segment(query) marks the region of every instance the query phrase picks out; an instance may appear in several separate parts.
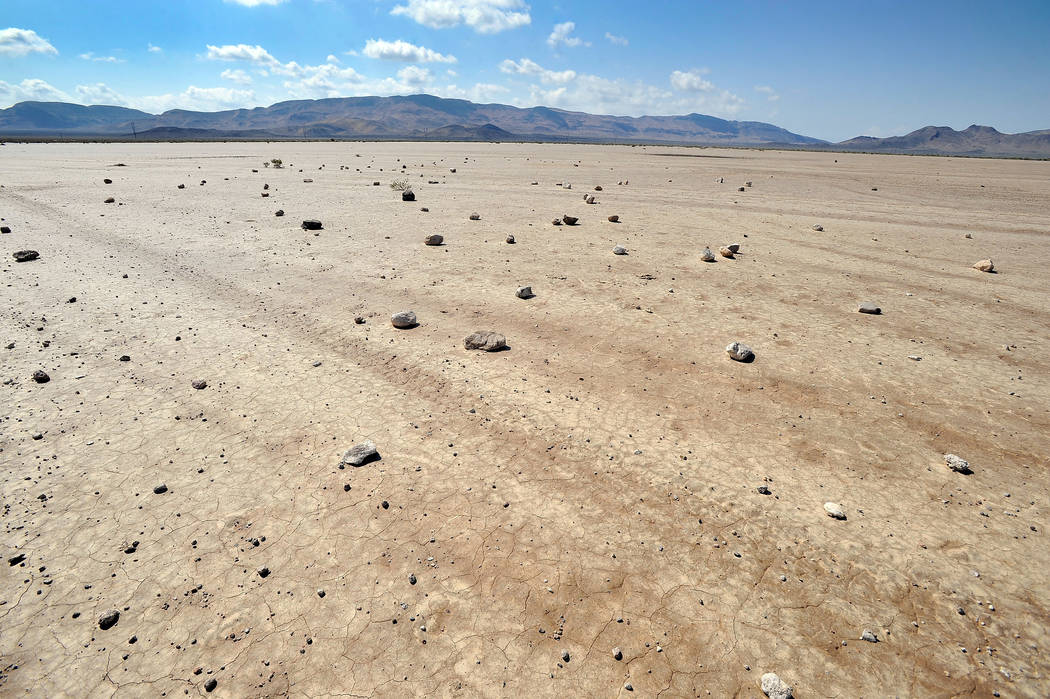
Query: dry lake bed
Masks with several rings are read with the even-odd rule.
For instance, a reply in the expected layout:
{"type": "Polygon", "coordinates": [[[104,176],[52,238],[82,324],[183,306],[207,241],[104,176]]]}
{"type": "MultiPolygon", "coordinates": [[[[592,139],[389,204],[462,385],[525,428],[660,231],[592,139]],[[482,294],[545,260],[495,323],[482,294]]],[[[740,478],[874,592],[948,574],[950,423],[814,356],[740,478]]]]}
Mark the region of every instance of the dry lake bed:
{"type": "Polygon", "coordinates": [[[0,694],[7,696],[673,696],[762,697],[761,676],[775,672],[797,697],[1041,697],[1050,690],[1050,162],[620,146],[414,143],[8,144],[0,147],[0,290],[0,484],[3,530],[0,582],[0,694]],[[504,335],[503,351],[467,350],[463,339],[480,330],[504,335]],[[371,440],[379,453],[359,466],[341,463],[346,450],[371,440]],[[751,346],[754,361],[735,362],[725,350],[732,341],[751,346]],[[417,325],[395,329],[391,315],[413,310],[417,325]],[[403,201],[395,181],[411,184],[416,201],[403,201]],[[949,469],[946,453],[968,461],[969,469],[949,469]]]}

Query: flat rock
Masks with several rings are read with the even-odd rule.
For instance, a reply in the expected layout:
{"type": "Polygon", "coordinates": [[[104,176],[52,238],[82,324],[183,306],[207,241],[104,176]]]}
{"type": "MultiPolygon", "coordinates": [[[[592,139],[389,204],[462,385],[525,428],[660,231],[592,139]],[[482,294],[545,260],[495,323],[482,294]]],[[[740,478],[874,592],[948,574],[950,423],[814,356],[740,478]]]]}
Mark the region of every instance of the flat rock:
{"type": "Polygon", "coordinates": [[[561,219],[556,218],[552,220],[552,225],[558,226],[562,225],[562,223],[561,219]]]}
{"type": "Polygon", "coordinates": [[[613,248],[613,254],[618,255],[627,255],[627,249],[620,245],[618,245],[613,248]]]}
{"type": "Polygon", "coordinates": [[[861,303],[858,309],[860,313],[877,315],[881,315],[881,308],[877,305],[873,303],[869,302],[861,303]]]}
{"type": "Polygon", "coordinates": [[[438,246],[442,245],[443,241],[443,236],[439,234],[432,234],[427,236],[424,240],[425,245],[432,246],[438,246]]]}
{"type": "Polygon", "coordinates": [[[277,217],[283,217],[285,213],[282,209],[280,209],[276,211],[274,215],[277,217]]]}
{"type": "Polygon", "coordinates": [[[98,621],[99,628],[103,630],[107,630],[113,627],[119,621],[120,613],[116,610],[111,610],[101,615],[98,621]]]}
{"type": "Polygon", "coordinates": [[[522,286],[517,288],[516,295],[518,298],[525,299],[531,298],[534,295],[531,286],[522,286]]]}
{"type": "Polygon", "coordinates": [[[476,213],[476,212],[471,214],[470,213],[469,220],[476,221],[481,219],[481,218],[480,214],[476,213]]]}
{"type": "Polygon", "coordinates": [[[321,230],[323,227],[321,221],[317,220],[308,219],[302,221],[301,226],[302,230],[321,230]]]}
{"type": "Polygon", "coordinates": [[[567,215],[563,215],[562,220],[565,224],[571,226],[576,225],[579,219],[576,217],[567,215]]]}
{"type": "Polygon", "coordinates": [[[506,340],[504,335],[491,331],[479,331],[467,336],[464,340],[464,347],[469,350],[475,350],[494,351],[506,348],[506,340]]]}
{"type": "Polygon", "coordinates": [[[203,379],[196,379],[191,381],[191,385],[194,389],[198,390],[202,390],[207,387],[207,382],[203,379]]]}
{"type": "Polygon", "coordinates": [[[607,220],[610,222],[614,223],[618,223],[619,221],[619,216],[617,215],[610,215],[607,220]]]}
{"type": "Polygon", "coordinates": [[[994,262],[990,259],[983,259],[974,264],[973,268],[983,272],[994,272],[994,262]]]}
{"type": "Polygon", "coordinates": [[[741,362],[750,362],[754,360],[755,356],[753,350],[748,345],[735,341],[726,346],[726,351],[733,360],[741,362]]]}
{"type": "Polygon", "coordinates": [[[404,329],[411,328],[417,325],[417,319],[416,314],[412,311],[404,311],[393,314],[391,317],[391,323],[395,328],[404,329]]]}
{"type": "Polygon", "coordinates": [[[730,244],[726,246],[731,252],[735,254],[739,252],[741,245],[739,244],[730,244]]]}
{"type": "Polygon", "coordinates": [[[715,262],[716,258],[713,252],[707,247],[705,247],[701,254],[701,260],[704,262],[715,262]]]}
{"type": "Polygon", "coordinates": [[[877,643],[878,639],[876,635],[869,629],[865,629],[862,633],[860,639],[872,643],[877,643]]]}
{"type": "Polygon", "coordinates": [[[844,520],[847,518],[845,510],[841,504],[832,502],[826,502],[823,507],[826,514],[830,517],[840,520],[844,520]]]}
{"type": "Polygon", "coordinates": [[[371,460],[377,456],[377,450],[374,443],[370,440],[353,446],[344,453],[339,464],[340,469],[346,466],[358,467],[371,460]]]}
{"type": "Polygon", "coordinates": [[[774,673],[767,673],[761,676],[761,689],[764,694],[771,699],[793,699],[793,688],[782,680],[779,676],[774,673]]]}
{"type": "Polygon", "coordinates": [[[515,244],[516,242],[515,238],[513,235],[510,235],[506,236],[506,243],[511,244],[515,244]]]}
{"type": "Polygon", "coordinates": [[[821,232],[824,230],[823,226],[818,224],[814,224],[811,229],[817,232],[821,232]]]}
{"type": "Polygon", "coordinates": [[[964,474],[970,474],[973,472],[968,462],[955,454],[944,454],[945,465],[954,472],[964,474]]]}
{"type": "Polygon", "coordinates": [[[719,254],[724,257],[730,259],[734,258],[735,252],[727,246],[719,247],[719,254]]]}
{"type": "Polygon", "coordinates": [[[34,250],[21,250],[13,253],[13,256],[16,262],[26,262],[35,260],[39,258],[39,253],[34,250]]]}

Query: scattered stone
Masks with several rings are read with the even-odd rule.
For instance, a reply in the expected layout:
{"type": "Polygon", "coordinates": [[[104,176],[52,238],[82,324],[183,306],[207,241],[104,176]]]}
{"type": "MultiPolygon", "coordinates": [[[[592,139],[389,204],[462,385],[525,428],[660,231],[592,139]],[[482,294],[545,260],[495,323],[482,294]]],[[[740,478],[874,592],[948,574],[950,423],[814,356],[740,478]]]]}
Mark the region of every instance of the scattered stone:
{"type": "Polygon", "coordinates": [[[153,493],[158,495],[163,494],[168,491],[167,485],[162,483],[158,485],[153,488],[153,493]]]}
{"type": "Polygon", "coordinates": [[[8,559],[9,566],[12,567],[21,563],[26,559],[26,555],[24,553],[20,553],[8,559]]]}
{"type": "Polygon", "coordinates": [[[481,219],[481,215],[475,212],[470,214],[469,219],[469,220],[476,221],[481,219]]]}
{"type": "Polygon", "coordinates": [[[525,299],[531,298],[534,294],[533,294],[531,286],[522,286],[517,288],[516,295],[518,298],[525,299]]]}
{"type": "Polygon", "coordinates": [[[269,568],[265,566],[258,568],[257,573],[261,578],[265,578],[269,576],[271,572],[269,568]]]}
{"type": "Polygon", "coordinates": [[[410,574],[409,578],[408,578],[410,585],[414,585],[417,583],[417,579],[415,575],[414,574],[410,574]]]}
{"type": "Polygon", "coordinates": [[[595,192],[596,191],[603,191],[603,189],[601,185],[598,185],[594,187],[595,192]]]}
{"type": "Polygon", "coordinates": [[[745,191],[745,187],[738,187],[738,192],[743,192],[745,191]]]}
{"type": "Polygon", "coordinates": [[[733,360],[741,362],[750,362],[754,360],[755,356],[753,350],[748,345],[735,341],[726,346],[726,351],[733,360]]]}
{"type": "Polygon", "coordinates": [[[593,195],[588,195],[584,197],[584,199],[585,203],[590,204],[594,204],[598,203],[596,199],[593,195]]]}
{"type": "Polygon", "coordinates": [[[205,682],[204,687],[207,693],[211,693],[216,689],[217,685],[217,680],[214,678],[210,678],[205,682]]]}
{"type": "Polygon", "coordinates": [[[119,361],[124,362],[129,362],[131,359],[129,355],[122,355],[119,357],[119,361]]]}
{"type": "Polygon", "coordinates": [[[716,258],[714,254],[709,247],[705,247],[701,254],[701,260],[704,262],[715,262],[716,258]]]}
{"type": "Polygon", "coordinates": [[[111,197],[109,197],[104,200],[105,201],[103,202],[107,204],[116,202],[115,201],[115,198],[111,197]]]}
{"type": "Polygon", "coordinates": [[[41,384],[49,382],[50,378],[48,374],[42,370],[37,370],[33,372],[32,377],[35,382],[41,384]]]}
{"type": "Polygon", "coordinates": [[[177,185],[178,190],[179,189],[185,189],[186,184],[181,184],[177,185]]]}
{"type": "Polygon", "coordinates": [[[310,178],[304,178],[303,181],[305,183],[311,183],[314,181],[310,178]]]}
{"type": "Polygon", "coordinates": [[[324,598],[326,595],[326,591],[323,589],[317,589],[317,594],[319,598],[324,598]]]}
{"type": "Polygon", "coordinates": [[[323,226],[321,221],[317,220],[307,220],[303,220],[300,227],[304,230],[321,230],[323,226]]]}
{"type": "Polygon", "coordinates": [[[877,305],[870,302],[861,303],[858,309],[860,313],[877,315],[881,315],[881,308],[877,305]]]}
{"type": "Polygon", "coordinates": [[[862,634],[860,638],[865,641],[872,643],[877,643],[878,639],[876,635],[869,629],[865,629],[862,634]]]}
{"type": "Polygon", "coordinates": [[[406,329],[414,327],[418,324],[416,314],[412,311],[402,311],[396,313],[391,316],[391,323],[395,328],[406,329]]]}
{"type": "Polygon", "coordinates": [[[624,689],[629,692],[633,692],[634,690],[633,686],[630,682],[626,683],[625,682],[624,689]]]}
{"type": "Polygon", "coordinates": [[[618,223],[619,221],[619,216],[617,215],[610,215],[607,220],[610,222],[614,223],[618,223]]]}
{"type": "Polygon", "coordinates": [[[450,168],[450,173],[456,174],[456,168],[450,168]]]}
{"type": "Polygon", "coordinates": [[[908,355],[908,359],[915,361],[921,361],[922,357],[918,355],[908,355]]]}
{"type": "Polygon", "coordinates": [[[269,197],[269,192],[261,192],[261,197],[265,198],[269,197]]]}
{"type": "Polygon", "coordinates": [[[818,224],[814,224],[812,227],[813,232],[814,231],[819,232],[825,231],[822,225],[818,224]]]}
{"type": "Polygon", "coordinates": [[[111,610],[101,616],[98,621],[99,626],[101,630],[107,630],[113,627],[119,621],[120,613],[116,610],[111,610]]]}
{"type": "Polygon", "coordinates": [[[8,234],[11,232],[11,228],[9,226],[3,225],[5,226],[0,226],[0,234],[8,234]]]}
{"type": "Polygon", "coordinates": [[[944,454],[945,465],[954,472],[965,474],[970,474],[973,472],[968,462],[955,454],[944,454]]]}
{"type": "Polygon", "coordinates": [[[757,491],[759,494],[766,495],[771,495],[770,489],[766,485],[758,486],[757,491]]]}
{"type": "Polygon", "coordinates": [[[207,387],[207,382],[203,379],[196,379],[191,381],[191,385],[194,389],[198,390],[202,390],[207,387]]]}
{"type": "Polygon", "coordinates": [[[402,201],[410,202],[415,201],[415,195],[412,189],[407,189],[402,192],[402,201]]]}
{"type": "Polygon", "coordinates": [[[286,214],[285,213],[283,209],[280,209],[275,212],[275,216],[278,217],[282,217],[286,214]]]}
{"type": "Polygon", "coordinates": [[[429,208],[427,207],[421,207],[420,210],[422,212],[429,212],[429,208]]]}
{"type": "Polygon", "coordinates": [[[562,220],[566,225],[570,226],[575,225],[578,221],[578,217],[571,216],[567,215],[563,215],[562,220]]]}
{"type": "Polygon", "coordinates": [[[14,260],[20,263],[35,260],[39,258],[39,253],[34,250],[21,250],[13,253],[14,260]]]}
{"type": "Polygon", "coordinates": [[[967,239],[972,239],[973,237],[971,233],[967,233],[964,237],[967,239]]]}
{"type": "Polygon", "coordinates": [[[832,502],[826,502],[824,505],[824,510],[828,516],[838,520],[846,520],[847,518],[845,510],[841,504],[832,502]]]}
{"type": "Polygon", "coordinates": [[[569,650],[563,650],[561,656],[563,662],[567,663],[570,661],[570,657],[571,657],[568,651],[569,650]]]}
{"type": "Polygon", "coordinates": [[[112,184],[112,180],[108,178],[104,178],[103,183],[109,185],[107,184],[112,184]]]}
{"type": "Polygon", "coordinates": [[[973,268],[983,272],[994,272],[994,265],[991,259],[983,259],[974,264],[973,268]]]}
{"type": "Polygon", "coordinates": [[[380,181],[373,181],[373,186],[380,186],[380,181]]]}
{"type": "Polygon", "coordinates": [[[354,320],[355,324],[363,324],[367,321],[364,317],[360,316],[356,316],[354,320]]]}
{"type": "Polygon", "coordinates": [[[552,220],[552,225],[559,226],[563,225],[561,219],[556,218],[552,220]]]}
{"type": "Polygon", "coordinates": [[[516,243],[515,236],[513,235],[510,235],[506,236],[506,243],[510,244],[514,244],[516,243]]]}
{"type": "Polygon", "coordinates": [[[341,469],[348,465],[355,467],[359,467],[378,456],[377,450],[373,441],[369,440],[353,446],[344,453],[339,464],[341,469]]]}
{"type": "Polygon", "coordinates": [[[464,347],[469,350],[483,350],[489,352],[500,350],[506,348],[506,340],[504,335],[491,331],[479,331],[467,336],[464,340],[464,347]]]}
{"type": "Polygon", "coordinates": [[[443,241],[443,236],[439,234],[432,234],[427,236],[424,240],[425,245],[430,246],[438,246],[442,245],[443,241]]]}
{"type": "Polygon", "coordinates": [[[793,699],[793,689],[774,673],[767,673],[761,676],[761,690],[770,699],[793,699]]]}
{"type": "Polygon", "coordinates": [[[733,259],[735,254],[733,250],[731,250],[728,246],[724,246],[719,248],[719,254],[726,258],[733,259]]]}
{"type": "Polygon", "coordinates": [[[613,254],[618,255],[627,255],[627,249],[620,245],[616,245],[613,249],[613,254]]]}
{"type": "Polygon", "coordinates": [[[614,659],[618,661],[622,660],[623,656],[621,649],[618,647],[614,647],[612,650],[612,655],[614,659]]]}

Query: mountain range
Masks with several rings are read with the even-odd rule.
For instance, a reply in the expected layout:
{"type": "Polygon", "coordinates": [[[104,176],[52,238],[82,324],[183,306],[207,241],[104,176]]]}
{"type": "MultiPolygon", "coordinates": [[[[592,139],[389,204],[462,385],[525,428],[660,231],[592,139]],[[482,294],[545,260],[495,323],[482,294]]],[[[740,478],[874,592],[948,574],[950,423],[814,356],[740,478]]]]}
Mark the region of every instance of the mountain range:
{"type": "Polygon", "coordinates": [[[175,140],[382,139],[480,141],[582,141],[628,143],[659,143],[713,146],[748,146],[900,153],[1024,157],[1050,157],[1050,130],[1006,135],[990,127],[974,125],[963,131],[930,126],[900,137],[878,138],[862,136],[836,144],[799,134],[765,122],[727,120],[699,114],[631,117],[591,114],[544,107],[521,108],[502,104],[481,104],[420,94],[407,96],[335,98],[278,102],[268,107],[207,112],[172,110],[156,115],[126,107],[25,101],[0,110],[0,136],[7,138],[39,138],[175,140]]]}

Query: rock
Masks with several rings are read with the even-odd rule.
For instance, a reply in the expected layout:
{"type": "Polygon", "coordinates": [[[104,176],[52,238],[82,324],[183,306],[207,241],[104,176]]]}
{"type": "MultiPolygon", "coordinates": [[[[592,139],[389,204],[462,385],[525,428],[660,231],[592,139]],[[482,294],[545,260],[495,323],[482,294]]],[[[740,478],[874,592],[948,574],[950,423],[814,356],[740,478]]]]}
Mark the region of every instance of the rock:
{"type": "Polygon", "coordinates": [[[20,263],[35,260],[39,258],[39,253],[34,250],[21,250],[13,253],[14,260],[20,263]]]}
{"type": "Polygon", "coordinates": [[[876,635],[869,629],[865,629],[861,635],[860,639],[871,643],[877,643],[878,639],[876,635]]]}
{"type": "Polygon", "coordinates": [[[475,212],[470,214],[469,219],[469,220],[476,221],[481,219],[481,215],[475,212]]]}
{"type": "Polygon", "coordinates": [[[153,493],[158,495],[163,494],[168,491],[167,485],[162,483],[158,485],[153,488],[153,493]]]}
{"type": "Polygon", "coordinates": [[[821,232],[824,230],[822,225],[816,224],[812,225],[812,230],[817,232],[821,232]]]}
{"type": "Polygon", "coordinates": [[[420,210],[422,212],[429,212],[429,208],[427,207],[421,207],[420,210]]]}
{"type": "Polygon", "coordinates": [[[103,180],[104,184],[112,184],[112,180],[108,178],[106,178],[103,180]]]}
{"type": "Polygon", "coordinates": [[[730,259],[734,258],[734,252],[728,246],[724,246],[719,248],[719,254],[726,258],[730,258],[730,259]]]}
{"type": "Polygon", "coordinates": [[[115,198],[111,197],[109,197],[104,200],[105,201],[103,202],[107,204],[116,202],[115,201],[115,198]]]}
{"type": "Polygon", "coordinates": [[[355,324],[363,324],[367,321],[364,317],[360,316],[356,316],[354,320],[355,324]]]}
{"type": "Polygon", "coordinates": [[[271,572],[269,568],[265,566],[263,566],[257,569],[257,573],[261,578],[265,578],[269,576],[271,572]]]}
{"type": "Polygon", "coordinates": [[[268,183],[264,183],[263,187],[261,188],[265,191],[269,190],[269,185],[268,183]]]}
{"type": "Polygon", "coordinates": [[[517,288],[516,295],[518,298],[525,299],[531,298],[534,295],[532,291],[531,286],[522,286],[517,288]]]}
{"type": "Polygon", "coordinates": [[[442,245],[443,241],[443,236],[439,234],[432,234],[427,236],[424,240],[425,245],[430,246],[438,246],[442,245]]]}
{"type": "Polygon", "coordinates": [[[954,472],[964,474],[970,474],[973,472],[968,462],[954,454],[944,454],[945,465],[954,472]]]}
{"type": "Polygon", "coordinates": [[[122,355],[119,357],[119,361],[124,362],[130,362],[131,360],[130,356],[128,355],[122,355]]]}
{"type": "Polygon", "coordinates": [[[618,661],[622,660],[623,656],[621,649],[618,647],[614,647],[612,650],[612,655],[614,659],[618,661]]]}
{"type": "Polygon", "coordinates": [[[11,228],[9,226],[3,225],[5,226],[0,226],[0,234],[8,234],[11,232],[11,228]]]}
{"type": "Polygon", "coordinates": [[[881,308],[875,304],[870,302],[861,303],[858,309],[860,313],[868,314],[881,315],[881,308]]]}
{"type": "Polygon", "coordinates": [[[217,686],[217,680],[214,678],[210,678],[205,682],[204,686],[205,690],[209,693],[214,691],[217,686]]]}
{"type": "Polygon", "coordinates": [[[839,520],[843,520],[847,519],[846,512],[841,504],[832,502],[827,502],[823,504],[824,510],[828,516],[839,520]]]}
{"type": "Polygon", "coordinates": [[[506,236],[506,243],[511,244],[515,244],[516,242],[515,238],[513,235],[510,235],[506,236]]]}
{"type": "Polygon", "coordinates": [[[701,254],[701,260],[704,262],[715,262],[716,258],[713,252],[707,247],[705,247],[701,254]]]}
{"type": "Polygon", "coordinates": [[[730,244],[726,246],[731,252],[735,254],[739,252],[740,248],[740,244],[730,244]]]}
{"type": "Polygon", "coordinates": [[[552,220],[552,225],[558,226],[562,225],[561,219],[557,219],[557,218],[552,220]]]}
{"type": "Polygon", "coordinates": [[[8,559],[9,566],[13,567],[21,563],[26,559],[26,555],[24,553],[20,553],[8,559]]]}
{"type": "Polygon", "coordinates": [[[745,191],[745,187],[738,187],[738,192],[743,192],[745,191]]]}
{"type": "Polygon", "coordinates": [[[373,459],[378,455],[375,443],[370,440],[354,446],[347,450],[343,455],[339,464],[339,468],[343,468],[347,465],[354,467],[358,467],[373,459]]]}
{"type": "Polygon", "coordinates": [[[120,613],[116,610],[112,610],[105,613],[99,618],[98,623],[100,629],[107,630],[113,627],[119,621],[120,613]]]}
{"type": "Polygon", "coordinates": [[[198,390],[202,390],[207,387],[207,382],[203,379],[196,379],[191,381],[191,385],[194,389],[198,390]]]}
{"type": "Polygon", "coordinates": [[[415,201],[415,194],[410,188],[402,192],[402,201],[410,202],[415,201]]]}
{"type": "Polygon", "coordinates": [[[450,173],[456,173],[456,168],[450,168],[450,173]]]}
{"type": "Polygon", "coordinates": [[[994,265],[991,259],[985,259],[979,261],[973,265],[973,268],[983,272],[994,272],[994,265]]]}
{"type": "Polygon", "coordinates": [[[307,220],[303,220],[300,227],[304,230],[321,230],[323,227],[321,221],[317,220],[307,220]]]}
{"type": "Polygon", "coordinates": [[[745,181],[745,186],[749,188],[753,186],[753,185],[752,181],[747,181],[746,183],[745,181]]]}
{"type": "Polygon", "coordinates": [[[410,585],[414,585],[417,583],[417,579],[415,575],[414,574],[410,574],[409,578],[408,578],[410,585]]]}
{"type": "Polygon", "coordinates": [[[563,662],[567,663],[570,661],[570,657],[571,657],[568,651],[569,650],[563,650],[561,656],[563,662]]]}
{"type": "Polygon", "coordinates": [[[774,673],[767,673],[761,676],[761,690],[770,699],[793,699],[793,689],[774,673]]]}
{"type": "Polygon", "coordinates": [[[562,220],[565,224],[570,226],[575,225],[578,221],[578,217],[571,216],[567,215],[563,215],[562,220]]]}
{"type": "Polygon", "coordinates": [[[741,362],[749,362],[753,361],[755,356],[753,350],[748,345],[735,341],[730,344],[726,347],[726,351],[733,360],[741,362]]]}
{"type": "Polygon", "coordinates": [[[185,189],[185,184],[181,184],[177,185],[178,190],[179,189],[185,189]]]}
{"type": "Polygon", "coordinates": [[[771,495],[770,489],[766,485],[758,486],[757,491],[760,494],[767,495],[771,495]]]}
{"type": "Polygon", "coordinates": [[[50,381],[49,375],[45,372],[41,370],[37,370],[33,372],[32,377],[35,382],[41,384],[46,383],[50,381]]]}
{"type": "Polygon", "coordinates": [[[261,197],[265,198],[269,197],[269,192],[262,192],[261,195],[261,197]]]}
{"type": "Polygon", "coordinates": [[[618,255],[627,255],[627,249],[620,245],[616,245],[613,250],[613,254],[618,255]]]}
{"type": "Polygon", "coordinates": [[[285,213],[282,209],[280,209],[276,211],[274,215],[277,217],[282,217],[286,214],[285,213]]]}
{"type": "Polygon", "coordinates": [[[506,348],[506,340],[504,335],[490,331],[480,331],[471,334],[464,339],[464,347],[469,350],[476,350],[478,349],[490,352],[506,348]]]}
{"type": "Polygon", "coordinates": [[[314,181],[310,178],[304,178],[303,181],[305,183],[311,183],[314,181]]]}
{"type": "Polygon", "coordinates": [[[607,220],[610,222],[614,223],[618,223],[619,221],[619,216],[617,215],[610,215],[607,220]]]}
{"type": "Polygon", "coordinates": [[[395,328],[404,329],[415,327],[418,324],[416,314],[412,311],[403,311],[393,314],[391,317],[391,323],[395,328]]]}
{"type": "Polygon", "coordinates": [[[382,182],[378,181],[373,181],[373,186],[380,186],[382,182]]]}
{"type": "Polygon", "coordinates": [[[598,185],[594,187],[595,192],[596,191],[603,191],[603,189],[601,185],[598,185]]]}
{"type": "Polygon", "coordinates": [[[588,195],[584,197],[584,199],[585,203],[590,204],[596,204],[597,202],[594,196],[592,195],[588,195]]]}

